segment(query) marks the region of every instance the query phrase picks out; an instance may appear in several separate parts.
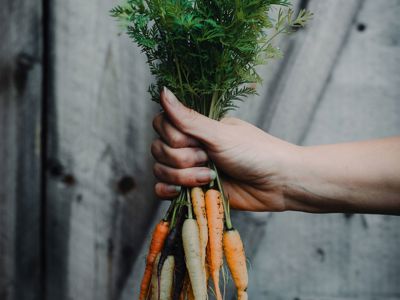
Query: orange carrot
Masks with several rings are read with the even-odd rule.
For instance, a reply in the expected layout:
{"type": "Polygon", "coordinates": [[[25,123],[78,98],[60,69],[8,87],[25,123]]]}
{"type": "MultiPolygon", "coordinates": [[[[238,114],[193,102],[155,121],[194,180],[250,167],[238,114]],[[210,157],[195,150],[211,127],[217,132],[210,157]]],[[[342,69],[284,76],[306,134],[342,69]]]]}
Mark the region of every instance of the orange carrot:
{"type": "Polygon", "coordinates": [[[146,265],[144,274],[141,283],[139,300],[145,300],[148,293],[150,282],[151,281],[153,265],[158,253],[160,252],[164,244],[164,242],[168,234],[169,227],[169,223],[163,220],[161,220],[157,225],[153,231],[152,238],[149,249],[146,259],[146,265]]]}
{"type": "Polygon", "coordinates": [[[223,253],[222,244],[224,220],[224,212],[223,205],[220,192],[213,189],[211,189],[206,192],[205,198],[206,204],[206,211],[208,223],[209,242],[210,250],[209,264],[210,264],[210,274],[214,283],[215,292],[217,300],[222,300],[221,292],[219,286],[219,275],[220,269],[222,265],[223,253]]]}
{"type": "Polygon", "coordinates": [[[203,190],[199,187],[194,187],[191,191],[191,198],[193,207],[193,211],[196,217],[196,219],[199,229],[200,241],[201,253],[202,263],[205,268],[206,247],[208,242],[208,234],[207,221],[205,203],[204,195],[203,190]]]}
{"type": "Polygon", "coordinates": [[[210,265],[210,256],[211,258],[210,249],[210,245],[208,242],[206,249],[206,265],[205,269],[206,273],[206,281],[208,285],[208,281],[210,276],[211,269],[210,268],[211,263],[210,265]]]}
{"type": "Polygon", "coordinates": [[[224,252],[228,266],[232,275],[238,294],[238,300],[246,300],[248,299],[246,290],[248,285],[248,276],[246,264],[246,259],[243,244],[240,236],[238,230],[232,229],[225,232],[223,236],[223,242],[224,252]]]}

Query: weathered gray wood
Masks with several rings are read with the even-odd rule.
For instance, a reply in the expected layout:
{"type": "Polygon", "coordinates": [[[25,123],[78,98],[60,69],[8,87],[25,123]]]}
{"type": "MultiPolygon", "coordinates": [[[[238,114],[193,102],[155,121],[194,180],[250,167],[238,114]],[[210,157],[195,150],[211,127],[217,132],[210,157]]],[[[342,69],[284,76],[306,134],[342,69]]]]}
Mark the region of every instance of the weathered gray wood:
{"type": "MultiPolygon", "coordinates": [[[[264,238],[260,241],[257,254],[253,259],[252,285],[250,297],[275,300],[282,299],[400,299],[400,237],[399,232],[400,218],[391,216],[369,215],[312,215],[297,213],[273,214],[265,229],[264,238]]],[[[400,11],[400,1],[377,1],[367,0],[358,13],[351,27],[348,42],[344,45],[318,106],[314,108],[315,114],[304,137],[304,145],[330,143],[382,137],[389,135],[400,134],[400,92],[398,88],[400,83],[399,28],[398,15],[400,11]],[[366,25],[364,31],[358,30],[360,24],[366,25]]],[[[296,113],[302,112],[299,108],[296,113]]]]}
{"type": "Polygon", "coordinates": [[[42,48],[41,1],[3,1],[0,13],[0,34],[2,41],[0,45],[0,184],[0,298],[5,300],[18,299],[42,299],[41,290],[41,253],[40,224],[41,202],[40,194],[41,172],[41,120],[42,86],[42,48]]]}
{"type": "Polygon", "coordinates": [[[337,66],[332,74],[330,83],[314,117],[311,121],[311,125],[303,142],[307,145],[317,142],[328,143],[332,141],[341,142],[350,141],[354,139],[366,139],[400,134],[400,23],[397,16],[400,11],[400,1],[367,1],[364,5],[351,29],[351,35],[337,66]],[[378,8],[384,3],[385,9],[378,8]],[[364,27],[363,31],[358,30],[364,27]]]}
{"type": "MultiPolygon", "coordinates": [[[[309,8],[314,14],[314,18],[305,29],[299,30],[285,46],[286,58],[278,64],[273,65],[273,68],[269,74],[267,68],[262,69],[266,81],[259,95],[264,99],[246,103],[245,118],[274,135],[292,142],[299,142],[309,126],[309,121],[329,81],[330,76],[341,53],[343,45],[347,42],[351,26],[360,7],[362,1],[310,1],[309,8]],[[333,28],[335,28],[336,36],[331,34],[333,28]]],[[[248,257],[252,259],[258,251],[263,251],[259,244],[259,240],[263,238],[267,227],[268,213],[245,213],[241,212],[233,215],[233,220],[241,230],[248,257]]],[[[233,297],[234,293],[230,292],[228,297],[233,297]]],[[[229,291],[232,291],[233,284],[230,285],[229,291]]],[[[237,115],[241,118],[241,110],[237,115]]]]}
{"type": "Polygon", "coordinates": [[[269,101],[265,103],[269,106],[265,106],[266,115],[260,115],[257,123],[264,129],[274,135],[295,143],[299,142],[307,129],[309,122],[309,117],[313,114],[315,105],[321,98],[329,82],[331,74],[345,44],[348,40],[351,26],[363,2],[359,0],[343,1],[311,1],[309,7],[315,14],[314,20],[309,25],[305,31],[301,31],[297,36],[298,41],[290,51],[290,55],[284,69],[280,74],[281,78],[276,86],[270,87],[269,101]],[[298,111],[302,111],[299,117],[298,111]]]}
{"type": "MultiPolygon", "coordinates": [[[[124,137],[131,135],[137,142],[140,136],[148,142],[148,122],[151,118],[150,108],[126,100],[132,91],[139,91],[142,98],[147,97],[145,90],[149,77],[139,77],[148,72],[143,59],[126,39],[119,40],[112,38],[112,24],[102,16],[102,12],[108,4],[91,2],[80,4],[80,10],[74,9],[78,4],[58,1],[55,7],[55,54],[56,78],[51,135],[52,176],[49,180],[49,278],[49,295],[57,299],[74,298],[79,299],[116,297],[132,264],[131,257],[138,257],[121,299],[130,299],[137,294],[148,241],[140,245],[140,241],[146,231],[140,224],[151,216],[150,208],[136,198],[133,202],[132,192],[115,193],[115,186],[130,186],[130,176],[140,171],[150,169],[147,158],[141,161],[149,150],[142,141],[138,144],[126,143],[124,137]],[[132,109],[139,110],[139,116],[128,130],[124,124],[132,117],[127,116],[132,109]],[[129,173],[129,165],[136,167],[129,173]],[[127,268],[121,267],[128,260],[127,268]],[[141,61],[134,61],[139,56],[141,61]]],[[[305,138],[309,120],[329,86],[334,66],[343,55],[341,50],[346,41],[361,1],[313,1],[310,8],[317,14],[309,28],[295,35],[288,44],[289,53],[286,60],[276,65],[259,99],[247,106],[245,119],[257,121],[260,126],[283,138],[297,142],[305,138]],[[269,108],[264,110],[264,97],[268,97],[269,108]],[[275,74],[281,76],[279,80],[274,79],[275,74]],[[301,97],[292,97],[300,93],[301,97]]],[[[282,214],[280,218],[270,214],[241,214],[234,219],[244,238],[252,265],[252,284],[250,290],[254,299],[295,299],[301,291],[302,299],[356,299],[358,294],[324,294],[330,288],[321,284],[321,290],[311,289],[320,277],[330,281],[330,270],[343,255],[356,255],[360,252],[343,252],[339,247],[350,243],[348,236],[338,235],[336,243],[327,248],[315,247],[315,231],[311,231],[303,242],[301,233],[326,221],[328,232],[331,227],[342,233],[348,230],[360,232],[360,227],[371,222],[369,217],[354,217],[348,220],[341,215],[334,219],[330,216],[312,216],[313,221],[303,220],[301,214],[282,214]],[[305,284],[296,272],[306,273],[310,264],[314,267],[314,276],[305,284]],[[318,262],[327,252],[333,252],[333,259],[321,270],[318,262]],[[275,277],[276,259],[282,261],[283,270],[275,277]],[[282,250],[281,236],[284,236],[290,250],[282,250]],[[295,249],[303,244],[304,256],[298,255],[295,249]],[[289,267],[283,261],[292,253],[289,267]],[[354,220],[355,225],[342,224],[354,220]],[[292,281],[284,281],[288,275],[292,281]],[[274,277],[269,285],[264,284],[274,277]],[[298,242],[290,244],[293,238],[298,242]],[[267,261],[264,253],[269,253],[267,261]],[[292,218],[294,223],[287,224],[292,218]]],[[[138,194],[151,199],[151,173],[144,175],[138,194]]],[[[396,235],[389,248],[383,251],[368,245],[380,255],[396,259],[396,235]]],[[[381,290],[380,299],[397,299],[393,291],[393,280],[381,290]]],[[[333,279],[336,283],[331,286],[336,287],[345,281],[338,277],[343,276],[337,265],[333,279]]],[[[374,299],[370,292],[365,293],[355,290],[365,299],[374,299]]],[[[364,281],[358,281],[359,287],[370,284],[367,274],[364,281]]],[[[380,274],[392,269],[386,264],[378,270],[380,274]]],[[[162,215],[165,207],[157,212],[156,219],[162,215]]]]}
{"type": "Polygon", "coordinates": [[[48,222],[48,268],[47,299],[116,299],[130,270],[144,237],[148,223],[151,219],[157,202],[153,200],[152,172],[149,147],[152,136],[151,121],[156,106],[149,103],[147,89],[150,78],[145,63],[145,59],[125,36],[119,37],[117,24],[107,13],[115,3],[107,0],[97,1],[69,1],[57,0],[52,2],[53,56],[54,73],[49,132],[48,213],[47,218],[48,222]]]}

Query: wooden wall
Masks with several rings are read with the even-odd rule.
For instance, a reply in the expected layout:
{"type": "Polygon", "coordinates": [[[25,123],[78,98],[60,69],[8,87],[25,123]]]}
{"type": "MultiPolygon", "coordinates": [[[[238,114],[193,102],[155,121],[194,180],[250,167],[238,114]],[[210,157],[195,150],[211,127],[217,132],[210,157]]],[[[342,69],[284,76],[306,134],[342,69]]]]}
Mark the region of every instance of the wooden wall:
{"type": "Polygon", "coordinates": [[[131,268],[157,203],[153,195],[152,166],[149,151],[149,145],[153,136],[150,123],[157,107],[148,101],[147,90],[150,78],[142,56],[125,35],[119,37],[117,24],[107,13],[113,5],[112,1],[73,1],[56,0],[51,2],[52,43],[51,48],[52,86],[49,92],[48,156],[47,161],[50,166],[46,173],[47,211],[46,237],[47,269],[47,299],[117,299],[131,268]]]}
{"type": "Polygon", "coordinates": [[[42,8],[40,0],[28,1],[2,1],[0,12],[0,35],[1,39],[0,48],[0,299],[42,299],[42,250],[41,245],[42,211],[41,174],[43,166],[41,162],[43,150],[41,146],[42,126],[43,46],[42,8]]]}
{"type": "MultiPolygon", "coordinates": [[[[144,254],[148,241],[148,230],[165,209],[165,204],[160,206],[153,194],[152,161],[149,148],[152,139],[151,120],[159,108],[148,100],[147,87],[151,80],[144,57],[125,35],[118,36],[118,28],[107,12],[116,2],[107,0],[43,0],[5,0],[0,13],[0,34],[5,42],[0,45],[0,299],[102,300],[135,298],[144,263],[144,254]]],[[[286,58],[259,69],[265,79],[259,96],[244,103],[236,115],[288,141],[304,145],[338,142],[400,134],[400,21],[400,2],[396,0],[311,0],[294,2],[297,7],[307,5],[316,15],[310,25],[281,42],[286,58]]],[[[398,217],[362,215],[310,215],[298,213],[240,213],[235,214],[235,223],[242,233],[251,265],[250,299],[281,300],[400,299],[400,221],[398,217]]]]}

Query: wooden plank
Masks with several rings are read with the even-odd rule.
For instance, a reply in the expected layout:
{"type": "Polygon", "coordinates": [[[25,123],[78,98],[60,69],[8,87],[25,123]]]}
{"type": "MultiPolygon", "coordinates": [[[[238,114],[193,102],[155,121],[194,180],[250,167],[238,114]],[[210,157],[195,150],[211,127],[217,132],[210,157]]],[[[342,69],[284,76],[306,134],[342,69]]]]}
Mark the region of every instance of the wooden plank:
{"type": "Polygon", "coordinates": [[[253,268],[250,274],[251,289],[249,287],[249,296],[256,299],[264,297],[272,300],[313,298],[322,299],[331,297],[341,299],[352,296],[361,299],[371,299],[395,298],[399,296],[399,253],[400,239],[398,233],[399,222],[398,217],[374,216],[375,222],[366,225],[362,215],[354,215],[349,218],[342,214],[316,215],[297,213],[279,213],[272,216],[268,224],[264,237],[260,242],[258,254],[251,260],[253,268]]]}
{"type": "Polygon", "coordinates": [[[329,81],[333,69],[341,53],[343,46],[348,40],[351,26],[363,2],[358,0],[343,1],[310,1],[310,8],[315,14],[314,20],[309,25],[306,30],[299,32],[296,38],[300,41],[294,45],[284,69],[281,74],[281,78],[278,84],[271,88],[266,115],[260,115],[258,122],[259,126],[274,135],[295,143],[299,143],[308,127],[309,117],[313,114],[315,105],[321,98],[329,81]],[[331,34],[334,27],[335,34],[331,34]],[[299,117],[298,111],[302,111],[299,117]]]}
{"type": "MultiPolygon", "coordinates": [[[[292,39],[284,47],[286,54],[285,59],[278,64],[273,65],[271,72],[267,73],[268,69],[262,69],[267,84],[261,89],[260,96],[261,100],[254,102],[248,101],[244,114],[244,118],[272,134],[286,140],[296,143],[300,142],[308,128],[311,119],[320,100],[324,93],[332,72],[341,53],[343,45],[347,42],[351,30],[351,26],[360,8],[362,1],[310,1],[308,7],[314,14],[314,18],[306,28],[295,33],[292,39]],[[335,28],[336,35],[331,34],[332,28],[335,28]]],[[[233,221],[241,230],[248,257],[251,261],[259,251],[263,254],[264,250],[259,241],[264,237],[268,224],[268,213],[245,213],[241,212],[233,215],[233,221]]],[[[233,284],[229,283],[228,299],[234,299],[233,284]]],[[[237,115],[241,118],[241,110],[237,115]]]]}
{"type": "Polygon", "coordinates": [[[71,1],[56,0],[52,2],[53,54],[54,77],[49,118],[49,134],[47,230],[48,275],[47,290],[47,299],[116,299],[129,273],[157,203],[153,199],[152,171],[149,147],[152,138],[151,119],[157,109],[156,105],[150,105],[147,89],[150,79],[143,57],[126,36],[118,37],[118,25],[107,13],[115,3],[109,0],[71,1]]]}
{"type": "Polygon", "coordinates": [[[0,46],[0,148],[0,289],[0,299],[43,299],[41,293],[41,253],[40,224],[41,202],[40,192],[41,180],[41,125],[42,81],[42,27],[41,22],[42,14],[41,1],[5,1],[0,12],[0,35],[2,39],[0,46]]]}
{"type": "MultiPolygon", "coordinates": [[[[252,288],[250,297],[264,297],[272,300],[287,299],[399,299],[400,295],[400,251],[399,218],[392,216],[368,215],[313,215],[298,213],[272,214],[263,238],[260,242],[258,253],[253,259],[252,288]]],[[[349,37],[336,64],[322,98],[314,109],[315,114],[303,142],[307,145],[313,144],[338,142],[381,137],[389,135],[400,134],[400,93],[398,87],[400,83],[399,68],[400,59],[399,50],[399,35],[400,25],[397,18],[400,8],[398,1],[377,1],[369,0],[364,2],[351,27],[349,37]],[[381,10],[384,2],[385,9],[381,10]]]]}
{"type": "Polygon", "coordinates": [[[325,95],[318,108],[303,142],[308,145],[317,141],[322,143],[351,141],[355,139],[364,139],[381,137],[400,134],[400,73],[400,34],[400,25],[398,21],[396,12],[400,13],[400,6],[398,1],[391,0],[384,3],[386,7],[382,12],[379,7],[383,4],[379,1],[367,1],[359,15],[356,22],[352,27],[351,36],[333,74],[325,95]]]}

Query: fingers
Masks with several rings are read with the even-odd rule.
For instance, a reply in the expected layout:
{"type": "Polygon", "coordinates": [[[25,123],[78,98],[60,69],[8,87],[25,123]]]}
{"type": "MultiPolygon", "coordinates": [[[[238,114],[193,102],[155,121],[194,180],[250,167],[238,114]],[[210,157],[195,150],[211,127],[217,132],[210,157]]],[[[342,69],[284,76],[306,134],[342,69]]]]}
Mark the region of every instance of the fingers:
{"type": "Polygon", "coordinates": [[[175,127],[180,131],[199,140],[201,142],[209,145],[215,143],[218,139],[219,134],[223,125],[218,122],[196,112],[186,107],[181,103],[178,100],[173,93],[166,88],[164,88],[160,96],[160,102],[168,118],[175,127]]]}
{"type": "Polygon", "coordinates": [[[200,148],[173,148],[169,146],[165,143],[159,139],[157,139],[152,143],[151,150],[153,157],[159,162],[171,167],[178,168],[187,168],[191,167],[204,165],[208,160],[206,152],[200,148]]]}
{"type": "Polygon", "coordinates": [[[155,185],[155,193],[157,196],[158,197],[162,199],[171,199],[179,195],[181,188],[180,186],[172,185],[167,184],[162,182],[160,182],[155,185]]]}
{"type": "Polygon", "coordinates": [[[185,186],[191,187],[204,185],[215,179],[216,175],[214,171],[208,168],[204,167],[195,167],[182,169],[178,169],[170,167],[160,163],[156,163],[153,170],[156,177],[159,181],[172,185],[185,186]]]}
{"type": "Polygon", "coordinates": [[[170,122],[165,116],[163,112],[154,118],[153,123],[153,127],[157,133],[158,133],[162,140],[166,142],[169,146],[175,148],[192,147],[199,146],[199,142],[193,138],[181,132],[174,126],[170,122]]]}

